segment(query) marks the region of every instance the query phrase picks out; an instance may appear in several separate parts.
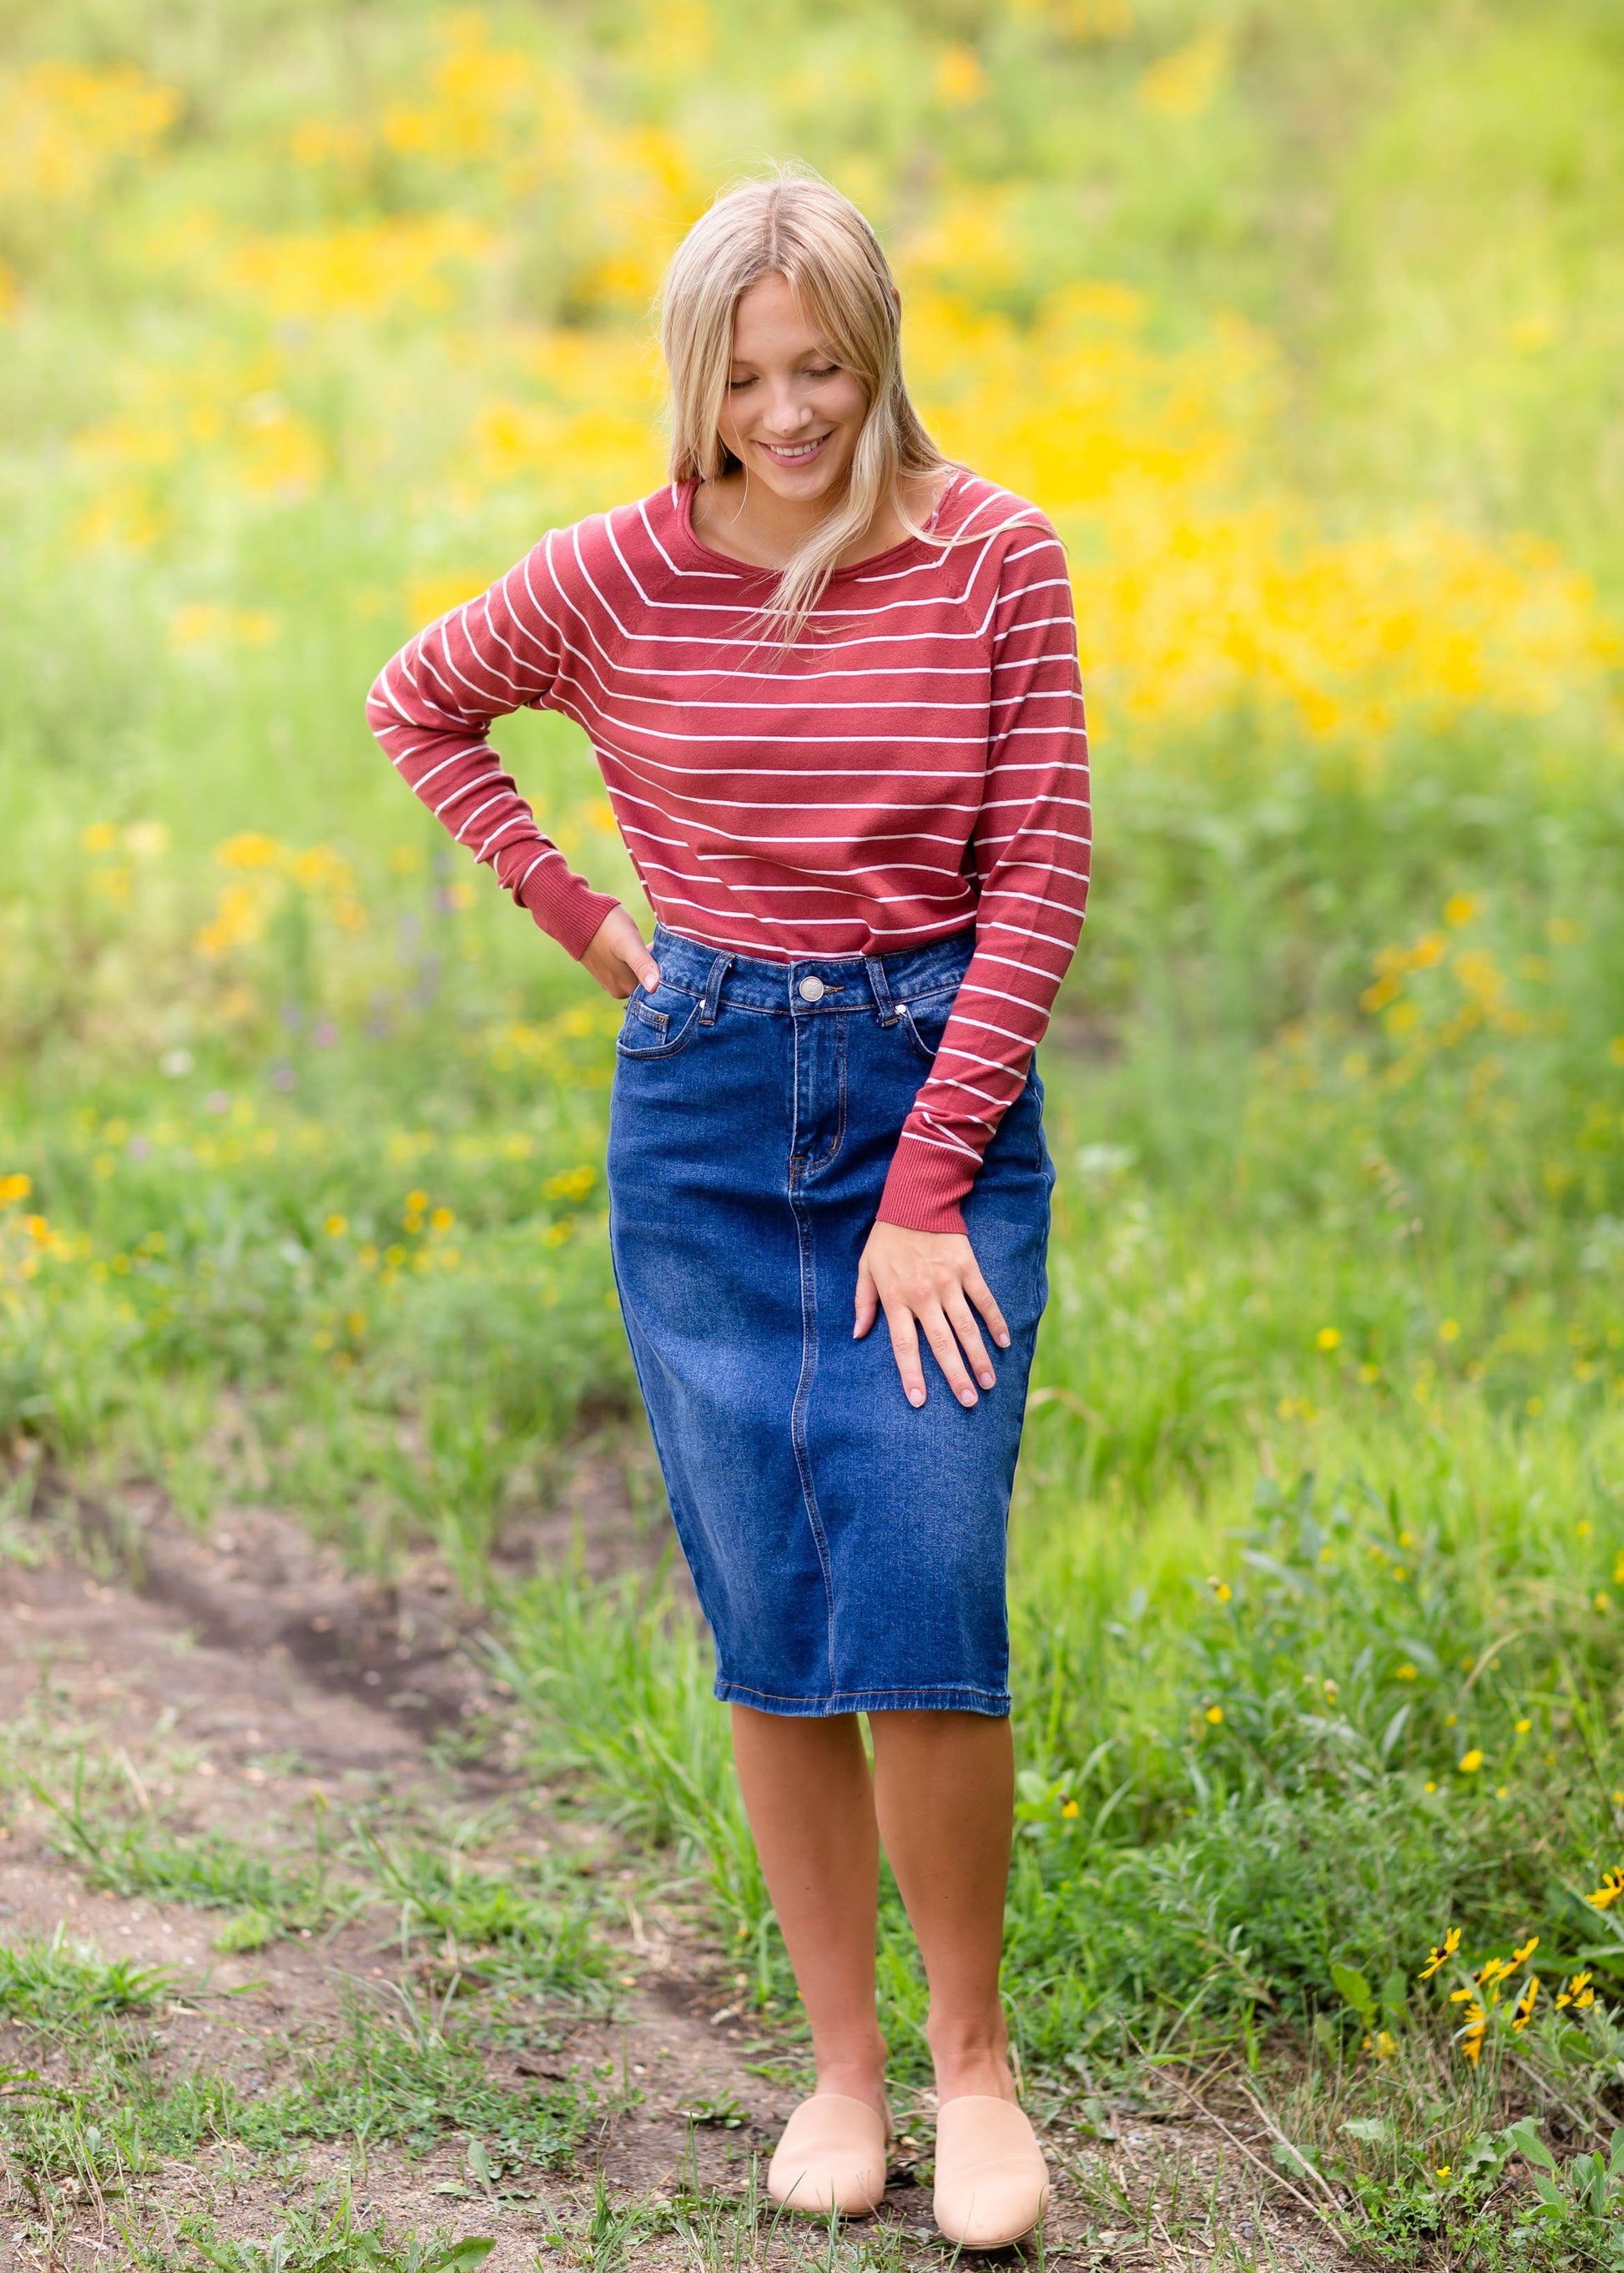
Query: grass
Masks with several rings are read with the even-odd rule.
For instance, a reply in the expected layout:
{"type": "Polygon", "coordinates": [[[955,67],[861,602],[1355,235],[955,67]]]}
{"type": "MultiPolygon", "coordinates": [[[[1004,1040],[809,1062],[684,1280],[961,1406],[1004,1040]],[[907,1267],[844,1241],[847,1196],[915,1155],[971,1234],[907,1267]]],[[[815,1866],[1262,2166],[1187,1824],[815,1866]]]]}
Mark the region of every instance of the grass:
{"type": "Polygon", "coordinates": [[[357,1901],[354,1888],[328,1884],[328,1857],[319,1833],[317,1851],[310,1862],[292,1870],[214,1830],[184,1838],[148,1812],[124,1817],[104,1808],[87,1811],[82,1757],[71,1797],[62,1800],[31,1777],[28,1786],[47,1812],[58,1851],[80,1868],[91,1887],[124,1896],[141,1895],[233,1913],[214,1938],[217,1949],[241,1953],[259,1948],[279,1936],[314,1932],[352,1915],[357,1901]]]}
{"type": "Polygon", "coordinates": [[[449,2243],[436,2238],[420,2242],[415,2234],[391,2239],[376,2227],[358,2220],[348,2197],[327,2216],[291,2213],[282,2229],[263,2243],[222,2241],[196,2219],[181,2221],[182,2246],[177,2249],[142,2249],[133,2262],[148,2273],[475,2273],[495,2245],[486,2238],[469,2237],[449,2243]]]}
{"type": "MultiPolygon", "coordinates": [[[[1021,1802],[1006,1981],[1034,2103],[1075,2114],[1193,2087],[1276,2138],[1265,2186],[1291,2183],[1379,2256],[1473,2267],[1608,2262],[1624,1956],[1605,1874],[1624,1864],[1624,1069],[1618,648],[1616,39],[1593,0],[1452,11],[1315,4],[781,8],[763,62],[759,11],[493,9],[484,21],[274,0],[214,34],[179,0],[126,10],[16,8],[0,41],[0,251],[4,716],[0,719],[0,1557],[36,1558],[44,1473],[116,1507],[129,1480],[154,1479],[199,1527],[222,1502],[274,1500],[377,1579],[429,1542],[492,1616],[538,1772],[568,1783],[659,1872],[698,1887],[752,1999],[795,2052],[792,1995],[695,1633],[658,1580],[515,1579],[501,1553],[553,1499],[583,1433],[614,1446],[640,1523],[660,1522],[605,1256],[602,1163],[614,1017],[570,964],[470,881],[365,742],[359,698],[397,640],[562,521],[658,479],[639,312],[661,251],[718,179],[764,149],[800,148],[868,203],[899,253],[917,383],[945,440],[1053,508],[1072,551],[1098,742],[1100,876],[1086,941],[1044,1065],[1059,1183],[1048,1314],[1014,1512],[1012,1590],[1021,1802]],[[1538,1936],[1470,2040],[1454,1992],[1538,1936]]],[[[477,2104],[477,1999],[601,2000],[606,1977],[589,1911],[562,1887],[410,1832],[272,1857],[112,1804],[99,1786],[58,1804],[62,1846],[92,1884],[217,1909],[237,1949],[387,1900],[447,2020],[358,2010],[276,2119],[398,2127],[477,2104]]],[[[274,2136],[219,2078],[160,2100],[135,2061],[142,2016],[74,2005],[65,1974],[51,2010],[102,2080],[5,2107],[38,2143],[43,2219],[191,2140],[274,2136]]],[[[634,889],[571,731],[533,716],[503,731],[525,785],[595,883],[634,889]]],[[[888,1895],[882,1994],[902,2077],[921,2075],[922,1988],[888,1895]]],[[[1217,2230],[1178,2175],[1091,2214],[1122,2229],[1217,2230]]],[[[289,2229],[282,2262],[359,2262],[393,2240],[289,2229]]],[[[633,2211],[607,2202],[568,2247],[594,2264],[635,2250],[633,2211]]],[[[684,2247],[747,2262],[759,2233],[689,2205],[684,2247]]],[[[480,2117],[550,2157],[575,2119],[512,2107],[480,2117]]]]}
{"type": "Polygon", "coordinates": [[[47,1941],[34,1940],[15,1947],[0,1946],[0,2017],[19,2023],[29,2033],[55,2034],[80,2030],[107,2014],[147,2011],[174,1989],[173,1975],[124,1960],[105,1961],[86,1943],[71,1940],[60,1924],[47,1941]]]}

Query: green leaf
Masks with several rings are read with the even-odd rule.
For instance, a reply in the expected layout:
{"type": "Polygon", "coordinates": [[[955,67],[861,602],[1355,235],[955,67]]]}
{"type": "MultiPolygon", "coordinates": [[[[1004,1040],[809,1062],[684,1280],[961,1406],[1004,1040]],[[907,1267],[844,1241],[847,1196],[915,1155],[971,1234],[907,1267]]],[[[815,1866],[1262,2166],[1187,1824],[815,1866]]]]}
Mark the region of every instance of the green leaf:
{"type": "Polygon", "coordinates": [[[464,2237],[425,2262],[421,2273],[472,2273],[472,2269],[481,2265],[496,2246],[494,2238],[464,2237]]]}
{"type": "Polygon", "coordinates": [[[1525,2117],[1505,2129],[1500,2134],[1512,2149],[1543,2171],[1556,2173],[1559,2168],[1555,2159],[1539,2134],[1538,2125],[1534,2118],[1525,2117]]]}
{"type": "Polygon", "coordinates": [[[250,1909],[229,1917],[213,1938],[212,1946],[215,1950],[228,1954],[253,1952],[264,1947],[278,1935],[278,1923],[263,1910],[250,1909]]]}
{"type": "Polygon", "coordinates": [[[1332,1964],[1331,1970],[1333,1984],[1347,2006],[1358,2014],[1367,2025],[1373,2023],[1375,2014],[1374,2001],[1369,1983],[1362,1973],[1338,1962],[1332,1964]]]}
{"type": "Polygon", "coordinates": [[[1356,2118],[1343,2122],[1340,2127],[1342,2131],[1359,2140],[1374,2143],[1391,2143],[1393,2134],[1387,2121],[1378,2118],[1356,2118]]]}

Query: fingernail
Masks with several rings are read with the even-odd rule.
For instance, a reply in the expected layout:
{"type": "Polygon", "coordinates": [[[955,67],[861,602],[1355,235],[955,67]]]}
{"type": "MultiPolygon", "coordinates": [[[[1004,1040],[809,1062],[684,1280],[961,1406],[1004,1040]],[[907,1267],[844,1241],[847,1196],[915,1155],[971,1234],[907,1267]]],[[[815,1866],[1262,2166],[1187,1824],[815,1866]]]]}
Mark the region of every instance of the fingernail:
{"type": "Polygon", "coordinates": [[[925,1392],[921,1390],[910,1390],[907,1393],[910,1404],[916,1407],[922,1406],[925,1400],[925,1392]]]}
{"type": "Polygon", "coordinates": [[[983,1389],[990,1389],[996,1384],[996,1376],[989,1369],[978,1376],[983,1389]]]}
{"type": "Polygon", "coordinates": [[[960,1403],[966,1407],[973,1407],[978,1401],[975,1392],[972,1390],[967,1390],[960,1393],[960,1403]]]}
{"type": "Polygon", "coordinates": [[[1010,1345],[1010,1335],[1006,1332],[1001,1332],[995,1337],[1000,1348],[1007,1348],[1010,1345]]]}

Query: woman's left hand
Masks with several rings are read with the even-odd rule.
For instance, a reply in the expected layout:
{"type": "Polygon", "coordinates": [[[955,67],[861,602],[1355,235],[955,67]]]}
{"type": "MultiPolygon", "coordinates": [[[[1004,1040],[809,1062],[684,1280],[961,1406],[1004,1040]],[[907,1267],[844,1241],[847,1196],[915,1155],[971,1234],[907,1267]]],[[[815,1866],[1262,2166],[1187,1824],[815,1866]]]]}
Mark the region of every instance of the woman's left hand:
{"type": "Polygon", "coordinates": [[[927,1393],[918,1337],[921,1328],[956,1398],[967,1407],[979,1401],[970,1369],[984,1389],[993,1388],[996,1377],[971,1308],[979,1312],[999,1348],[1009,1347],[1010,1333],[995,1299],[982,1277],[967,1235],[911,1230],[883,1222],[876,1223],[861,1258],[856,1294],[855,1338],[866,1336],[883,1309],[901,1383],[911,1405],[923,1405],[927,1393]]]}

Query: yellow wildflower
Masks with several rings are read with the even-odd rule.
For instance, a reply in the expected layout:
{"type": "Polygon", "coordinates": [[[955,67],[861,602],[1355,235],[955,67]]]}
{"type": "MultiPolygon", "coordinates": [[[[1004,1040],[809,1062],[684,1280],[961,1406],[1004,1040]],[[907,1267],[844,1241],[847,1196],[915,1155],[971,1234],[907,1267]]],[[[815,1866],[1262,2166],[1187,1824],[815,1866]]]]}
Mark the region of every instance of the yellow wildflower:
{"type": "Polygon", "coordinates": [[[1459,1772],[1462,1774],[1475,1774],[1482,1767],[1484,1756],[1480,1750],[1474,1747],[1467,1751],[1462,1757],[1457,1765],[1459,1772]]]}
{"type": "Polygon", "coordinates": [[[1531,2019],[1540,1988],[1540,1977],[1534,1974],[1530,1979],[1515,2008],[1513,2026],[1518,2033],[1524,2029],[1531,2019]]]}
{"type": "Polygon", "coordinates": [[[1462,1929],[1457,1926],[1447,1930],[1441,1944],[1432,1947],[1429,1954],[1429,1961],[1417,1975],[1417,1979],[1425,1980],[1437,1972],[1458,1950],[1462,1938],[1462,1929]]]}
{"type": "Polygon", "coordinates": [[[1624,1870],[1615,1868],[1604,1873],[1602,1885],[1585,1897],[1589,1904],[1598,1910],[1606,1909],[1624,1895],[1624,1870]]]}
{"type": "Polygon", "coordinates": [[[1222,1724],[1224,1718],[1223,1708],[1219,1705],[1214,1704],[1206,1708],[1205,1718],[1209,1724],[1215,1726],[1222,1724]]]}
{"type": "Polygon", "coordinates": [[[1594,1977],[1588,1971],[1580,1971],[1570,1977],[1554,2000],[1559,2010],[1570,2006],[1582,2009],[1594,2003],[1595,1994],[1591,1983],[1594,1977]]]}

